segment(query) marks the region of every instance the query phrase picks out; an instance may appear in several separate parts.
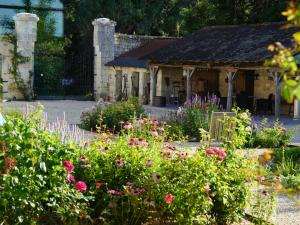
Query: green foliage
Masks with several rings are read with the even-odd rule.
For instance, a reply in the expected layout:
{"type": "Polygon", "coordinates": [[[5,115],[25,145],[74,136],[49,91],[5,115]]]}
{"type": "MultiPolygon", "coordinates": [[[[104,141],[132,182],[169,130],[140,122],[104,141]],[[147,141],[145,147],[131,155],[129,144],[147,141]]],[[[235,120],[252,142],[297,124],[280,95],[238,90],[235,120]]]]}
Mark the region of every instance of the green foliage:
{"type": "MultiPolygon", "coordinates": [[[[245,210],[252,206],[251,193],[251,181],[255,176],[256,165],[237,154],[234,149],[200,148],[194,151],[178,148],[167,142],[168,134],[166,129],[167,125],[154,120],[144,119],[138,119],[124,125],[124,129],[116,136],[109,132],[100,133],[98,138],[81,148],[72,144],[61,144],[58,137],[40,128],[41,121],[38,110],[24,119],[16,115],[6,115],[7,122],[0,128],[1,145],[0,164],[1,171],[0,182],[0,222],[4,224],[34,224],[38,223],[57,224],[145,224],[150,223],[169,224],[230,224],[241,221],[245,214],[245,210]],[[87,186],[82,189],[77,185],[79,181],[84,182],[87,186]],[[69,180],[70,175],[74,175],[74,180],[69,180]]],[[[269,212],[265,207],[270,205],[270,197],[254,204],[259,210],[259,218],[264,218],[269,212]]]]}
{"type": "Polygon", "coordinates": [[[67,182],[68,176],[62,164],[63,160],[75,160],[79,151],[78,147],[70,145],[62,145],[58,137],[43,130],[38,125],[40,120],[37,114],[33,113],[25,120],[15,115],[6,115],[6,123],[0,127],[0,204],[0,224],[35,224],[43,218],[47,218],[57,223],[62,222],[72,224],[76,224],[86,212],[87,208],[88,195],[86,197],[76,190],[67,182]]]}
{"type": "Polygon", "coordinates": [[[274,173],[275,173],[281,176],[283,185],[286,189],[290,189],[298,191],[300,190],[300,148],[298,147],[285,147],[281,148],[275,149],[274,154],[274,164],[275,162],[274,173]]]}
{"type": "Polygon", "coordinates": [[[281,123],[279,121],[275,121],[275,123],[271,125],[269,123],[267,119],[264,119],[259,126],[255,129],[253,129],[251,137],[249,138],[249,142],[247,143],[248,147],[252,147],[271,148],[276,148],[280,147],[285,146],[289,143],[290,143],[292,136],[292,132],[289,130],[283,127],[281,123]]]}
{"type": "Polygon", "coordinates": [[[251,124],[251,114],[247,111],[243,111],[239,109],[234,109],[234,112],[236,112],[236,116],[232,117],[225,117],[223,121],[224,129],[227,130],[227,131],[229,135],[224,136],[224,141],[222,145],[229,149],[233,149],[234,150],[243,147],[246,143],[251,133],[250,129],[249,128],[251,124]]]}
{"type": "Polygon", "coordinates": [[[76,175],[82,180],[86,181],[94,192],[97,200],[91,205],[94,210],[92,218],[112,224],[142,224],[151,219],[160,223],[171,221],[177,224],[211,224],[215,222],[219,224],[226,224],[238,221],[243,217],[249,194],[247,186],[245,182],[247,177],[251,176],[245,159],[241,158],[234,153],[229,154],[222,160],[218,160],[214,155],[209,155],[201,148],[193,154],[187,150],[179,150],[167,143],[162,143],[164,134],[152,135],[147,128],[140,132],[135,132],[142,126],[148,126],[149,122],[137,125],[133,122],[133,128],[124,131],[123,135],[115,138],[108,134],[102,134],[100,139],[96,140],[83,154],[83,158],[89,159],[77,166],[76,175]],[[166,203],[166,197],[170,193],[174,198],[171,203],[166,203]],[[96,183],[101,183],[101,187],[97,188],[96,183]],[[81,166],[87,164],[91,166],[81,166]]]}
{"type": "Polygon", "coordinates": [[[139,117],[143,115],[144,111],[142,107],[137,98],[131,98],[127,101],[123,101],[115,102],[111,104],[105,106],[100,104],[94,106],[92,110],[82,113],[81,118],[81,127],[89,130],[93,129],[94,130],[98,128],[103,129],[107,129],[112,130],[117,132],[121,130],[122,122],[131,122],[135,117],[139,117]]]}
{"type": "MultiPolygon", "coordinates": [[[[294,98],[300,99],[300,84],[298,75],[299,73],[299,67],[298,69],[299,61],[300,37],[299,32],[296,32],[293,36],[293,41],[291,46],[285,46],[279,42],[269,45],[269,50],[272,52],[276,52],[272,59],[266,61],[265,64],[266,66],[271,67],[280,68],[280,72],[282,73],[283,81],[284,81],[282,91],[282,96],[289,102],[293,102],[294,98]]],[[[288,24],[286,27],[300,27],[300,4],[298,1],[294,1],[290,0],[287,9],[282,13],[287,19],[288,24]]]]}

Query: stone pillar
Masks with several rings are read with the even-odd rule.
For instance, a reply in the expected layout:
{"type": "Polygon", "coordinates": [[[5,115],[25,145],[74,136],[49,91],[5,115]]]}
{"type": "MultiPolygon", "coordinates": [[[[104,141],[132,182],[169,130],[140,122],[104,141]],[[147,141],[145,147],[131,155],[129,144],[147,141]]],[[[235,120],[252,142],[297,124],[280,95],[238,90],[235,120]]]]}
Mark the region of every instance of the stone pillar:
{"type": "Polygon", "coordinates": [[[227,70],[226,73],[227,78],[228,82],[228,87],[227,100],[226,111],[229,112],[232,110],[232,105],[233,89],[233,84],[234,80],[237,70],[235,69],[229,69],[231,70],[227,70]]]}
{"type": "Polygon", "coordinates": [[[133,88],[132,79],[132,72],[128,72],[130,73],[126,73],[127,81],[127,88],[128,98],[132,97],[133,88]]]}
{"type": "Polygon", "coordinates": [[[300,119],[300,100],[296,99],[294,101],[294,119],[300,119]]]}
{"type": "Polygon", "coordinates": [[[186,95],[186,101],[191,101],[192,99],[192,82],[191,78],[195,70],[195,67],[184,67],[183,70],[183,76],[186,77],[187,81],[186,93],[187,97],[186,95]]]}
{"type": "Polygon", "coordinates": [[[114,46],[115,48],[114,38],[116,22],[106,18],[100,18],[93,21],[94,31],[94,41],[93,39],[94,45],[95,57],[94,74],[95,76],[94,81],[94,85],[95,99],[98,100],[99,98],[108,99],[108,96],[109,68],[105,67],[105,64],[114,59],[114,46]]]}
{"type": "Polygon", "coordinates": [[[153,105],[153,100],[156,95],[157,83],[157,74],[159,69],[158,66],[151,66],[150,69],[150,104],[153,105]]]}
{"type": "Polygon", "coordinates": [[[14,16],[16,36],[17,38],[17,50],[20,54],[28,59],[27,62],[20,64],[19,68],[18,68],[20,75],[26,86],[27,90],[23,97],[26,99],[31,100],[33,96],[33,88],[34,56],[34,45],[36,41],[37,35],[37,23],[39,19],[35,14],[25,13],[19,13],[14,16]]]}
{"type": "Polygon", "coordinates": [[[146,87],[146,80],[145,78],[146,74],[141,72],[139,74],[139,100],[142,105],[144,102],[145,93],[146,89],[145,91],[146,87]]]}
{"type": "Polygon", "coordinates": [[[272,74],[273,80],[274,78],[275,90],[275,118],[278,119],[280,118],[281,110],[281,94],[282,80],[281,73],[276,71],[274,72],[273,70],[272,74]]]}

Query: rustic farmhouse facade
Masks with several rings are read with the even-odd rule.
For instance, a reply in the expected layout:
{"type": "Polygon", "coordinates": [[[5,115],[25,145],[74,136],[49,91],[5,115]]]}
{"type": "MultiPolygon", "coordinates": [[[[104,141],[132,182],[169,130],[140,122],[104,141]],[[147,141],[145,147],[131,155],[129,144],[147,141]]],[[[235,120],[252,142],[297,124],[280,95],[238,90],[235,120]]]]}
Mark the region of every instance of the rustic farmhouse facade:
{"type": "Polygon", "coordinates": [[[140,99],[145,99],[143,95],[149,95],[149,103],[153,105],[179,105],[197,95],[203,96],[214,93],[221,98],[221,102],[226,110],[230,111],[234,104],[260,113],[274,113],[277,117],[281,114],[294,114],[298,118],[298,100],[293,104],[288,104],[281,99],[281,78],[280,69],[264,67],[264,62],[272,57],[272,53],[266,48],[271,44],[279,41],[285,45],[291,44],[293,34],[295,29],[284,29],[282,23],[270,23],[266,24],[225,26],[217,26],[204,28],[190,36],[180,39],[171,39],[168,44],[162,46],[157,44],[154,51],[148,54],[143,49],[148,46],[142,46],[124,54],[105,65],[110,69],[115,81],[112,85],[115,89],[110,93],[114,95],[120,93],[116,90],[121,87],[122,75],[134,76],[143,68],[149,88],[145,90],[145,85],[140,85],[140,91],[131,91],[134,86],[135,78],[128,82],[128,95],[138,95],[140,99]],[[133,61],[143,62],[134,64],[133,61]],[[144,52],[139,55],[135,52],[144,52]]]}

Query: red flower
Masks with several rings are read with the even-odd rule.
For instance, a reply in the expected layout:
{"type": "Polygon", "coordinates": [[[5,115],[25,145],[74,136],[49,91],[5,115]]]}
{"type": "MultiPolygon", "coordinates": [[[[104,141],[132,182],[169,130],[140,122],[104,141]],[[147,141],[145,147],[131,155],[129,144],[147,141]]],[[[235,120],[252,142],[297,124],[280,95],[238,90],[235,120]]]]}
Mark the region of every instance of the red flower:
{"type": "Polygon", "coordinates": [[[87,190],[87,186],[85,182],[81,181],[78,181],[75,185],[75,189],[76,189],[81,192],[86,191],[87,190]]]}
{"type": "Polygon", "coordinates": [[[98,182],[96,182],[95,186],[96,188],[100,188],[102,185],[102,183],[98,182]]]}
{"type": "Polygon", "coordinates": [[[13,158],[9,157],[7,157],[6,159],[5,157],[5,162],[4,169],[7,175],[11,174],[10,173],[10,169],[12,169],[16,167],[16,162],[13,158]]]}
{"type": "Polygon", "coordinates": [[[68,173],[72,173],[73,169],[74,171],[74,166],[68,161],[66,159],[63,163],[63,164],[66,168],[68,173]]]}
{"type": "Polygon", "coordinates": [[[165,202],[170,205],[171,204],[172,204],[174,200],[174,196],[171,194],[167,194],[165,198],[165,202]]]}

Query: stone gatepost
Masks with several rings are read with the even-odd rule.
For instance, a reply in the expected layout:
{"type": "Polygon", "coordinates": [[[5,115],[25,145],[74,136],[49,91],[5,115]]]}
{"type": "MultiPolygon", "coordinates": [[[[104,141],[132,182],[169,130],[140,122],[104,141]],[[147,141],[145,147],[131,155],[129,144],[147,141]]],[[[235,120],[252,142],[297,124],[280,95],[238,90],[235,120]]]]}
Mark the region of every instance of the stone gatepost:
{"type": "Polygon", "coordinates": [[[27,96],[24,96],[24,98],[29,98],[29,101],[33,96],[33,83],[34,61],[34,45],[36,41],[37,35],[37,23],[39,19],[35,14],[25,13],[19,13],[14,16],[16,36],[17,38],[17,51],[23,56],[28,58],[27,62],[20,64],[18,69],[21,77],[25,84],[27,88],[27,96]]]}
{"type": "Polygon", "coordinates": [[[95,99],[103,98],[105,100],[109,99],[108,92],[109,92],[108,88],[109,84],[109,68],[104,65],[114,59],[115,37],[114,39],[116,22],[106,18],[100,18],[93,21],[94,31],[94,43],[95,59],[94,72],[95,74],[94,83],[95,99]]]}

